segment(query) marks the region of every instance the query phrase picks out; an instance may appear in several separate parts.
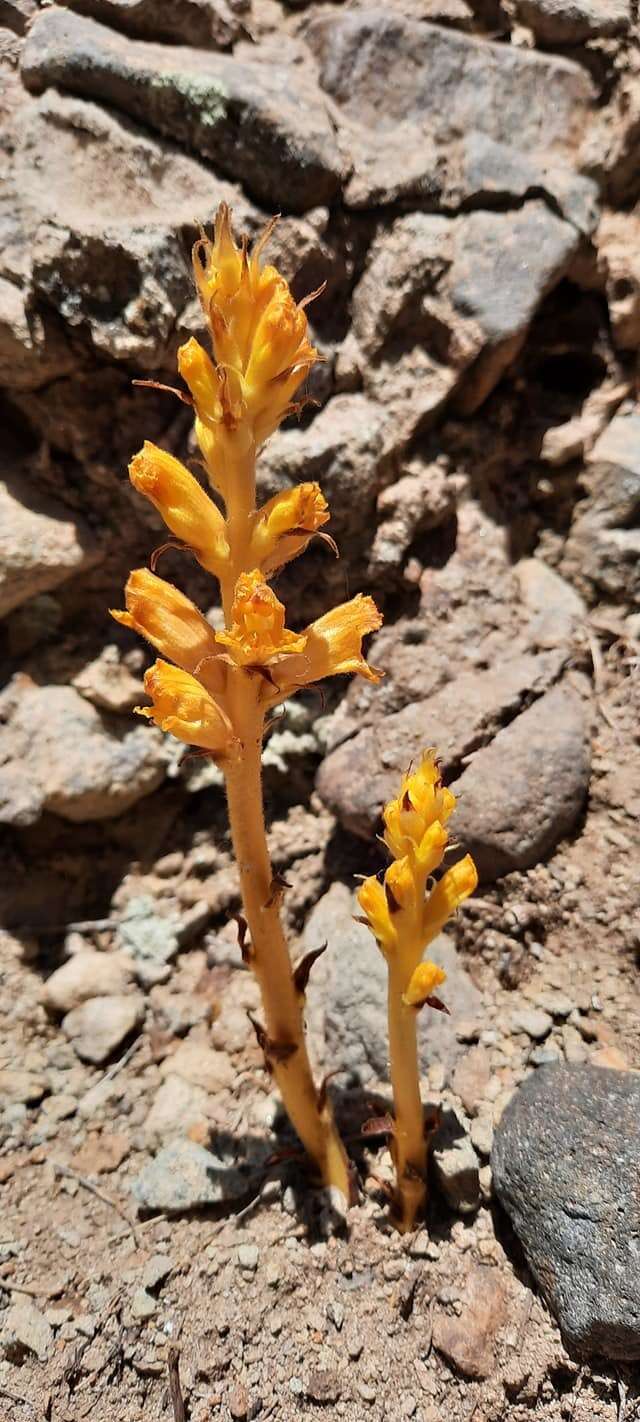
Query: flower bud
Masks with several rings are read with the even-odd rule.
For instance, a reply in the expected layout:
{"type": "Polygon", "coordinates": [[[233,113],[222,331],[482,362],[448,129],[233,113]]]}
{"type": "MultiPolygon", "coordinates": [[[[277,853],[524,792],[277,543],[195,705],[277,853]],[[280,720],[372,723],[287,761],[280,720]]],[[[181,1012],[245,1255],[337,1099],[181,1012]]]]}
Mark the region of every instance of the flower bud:
{"type": "Polygon", "coordinates": [[[143,448],[129,464],[129,474],[133,486],[147,497],[160,513],[171,532],[190,547],[204,568],[219,577],[223,573],[229,557],[225,520],[222,514],[194,477],[178,459],[146,440],[143,448]]]}
{"type": "Polygon", "coordinates": [[[131,572],[125,588],[126,612],[112,610],[111,614],[115,620],[141,634],[165,657],[169,658],[185,671],[195,673],[205,660],[218,657],[220,652],[214,632],[205,618],[190,600],[171,584],[158,577],[147,569],[141,568],[131,572]]]}
{"type": "Polygon", "coordinates": [[[144,679],[145,691],[152,700],[152,707],[135,708],[138,714],[151,720],[162,729],[187,744],[203,748],[221,756],[231,753],[236,747],[228,719],[222,708],[194,676],[159,659],[147,672],[144,679]]]}

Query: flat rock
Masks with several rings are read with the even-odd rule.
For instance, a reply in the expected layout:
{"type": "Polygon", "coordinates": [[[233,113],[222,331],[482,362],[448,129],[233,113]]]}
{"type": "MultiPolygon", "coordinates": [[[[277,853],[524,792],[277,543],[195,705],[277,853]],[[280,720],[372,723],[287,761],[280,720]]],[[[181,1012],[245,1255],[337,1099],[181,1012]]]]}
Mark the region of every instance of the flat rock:
{"type": "Polygon", "coordinates": [[[49,1010],[55,1013],[65,1014],[91,998],[116,995],[121,996],[125,995],[132,982],[132,968],[130,960],[120,953],[107,953],[87,949],[74,955],[48,978],[43,988],[42,999],[49,1010]]]}
{"type": "MultiPolygon", "coordinates": [[[[364,1085],[373,1078],[388,1078],[387,967],[370,931],[352,917],[360,910],[346,885],[335,883],[316,905],[307,922],[304,945],[307,952],[327,942],[330,947],[314,967],[308,999],[311,1034],[326,1069],[340,1069],[364,1085]]],[[[433,1063],[441,1064],[448,1073],[464,1050],[456,1036],[457,1021],[478,1014],[482,998],[459,961],[452,941],[441,934],[430,947],[429,955],[447,971],[447,981],[441,992],[451,1011],[451,1016],[425,1009],[420,1018],[420,1064],[423,1072],[433,1063]]]]}
{"type": "Polygon", "coordinates": [[[41,1362],[46,1362],[53,1348],[53,1331],[47,1319],[33,1303],[28,1301],[15,1303],[8,1309],[0,1337],[0,1348],[8,1361],[20,1365],[24,1360],[26,1355],[33,1355],[41,1362]]]}
{"type": "Polygon", "coordinates": [[[34,823],[45,809],[73,822],[101,820],[122,814],[142,797],[158,787],[166,771],[167,749],[160,734],[144,726],[131,726],[118,718],[103,716],[71,686],[37,686],[25,675],[17,675],[0,696],[0,721],[4,726],[0,768],[0,822],[22,826],[34,823]]]}
{"type": "Polygon", "coordinates": [[[177,1214],[200,1207],[216,1205],[241,1194],[243,1186],[240,1173],[217,1156],[192,1141],[186,1139],[173,1142],[162,1149],[133,1182],[132,1191],[141,1209],[177,1214]]]}
{"type": "Polygon", "coordinates": [[[540,649],[551,648],[572,642],[578,629],[584,624],[587,614],[585,603],[579,593],[562,577],[539,558],[527,558],[519,561],[515,569],[522,601],[532,616],[527,630],[531,644],[540,649]]]}
{"type": "Polygon", "coordinates": [[[461,801],[456,812],[455,833],[461,844],[474,857],[481,879],[490,881],[516,869],[525,869],[541,861],[576,825],[583,810],[589,786],[591,756],[590,752],[588,702],[570,683],[561,683],[543,696],[495,736],[491,744],[478,751],[469,766],[451,788],[461,801]]]}
{"type": "Polygon", "coordinates": [[[313,207],[338,196],[343,170],[325,99],[310,72],[275,62],[271,51],[261,60],[258,47],[242,60],[185,46],[173,47],[131,40],[90,19],[56,7],[40,12],[29,32],[21,60],[24,85],[36,93],[52,85],[110,104],[168,137],[214,161],[217,169],[241,183],[271,210],[277,204],[293,212],[313,207]]]}
{"type": "Polygon", "coordinates": [[[224,48],[231,44],[243,34],[243,18],[250,11],[250,0],[63,0],[68,8],[112,26],[131,36],[208,48],[224,48]]]}
{"type": "Polygon", "coordinates": [[[586,75],[577,65],[425,23],[424,8],[415,20],[388,7],[366,7],[356,10],[324,11],[305,25],[305,38],[318,59],[320,83],[335,101],[344,122],[344,139],[353,161],[353,172],[346,190],[347,200],[355,206],[421,199],[461,202],[451,178],[465,172],[454,151],[461,136],[476,133],[510,150],[504,163],[503,184],[524,159],[532,162],[545,153],[546,171],[539,167],[537,188],[544,187],[548,169],[575,164],[577,145],[592,102],[592,88],[586,75]]]}
{"type": "Polygon", "coordinates": [[[637,1266],[637,1242],[640,1231],[640,1207],[636,1183],[640,1169],[640,1075],[585,1065],[555,1065],[543,1067],[527,1079],[508,1104],[495,1135],[491,1161],[495,1189],[520,1239],[530,1267],[567,1340],[580,1354],[596,1354],[625,1361],[640,1358],[640,1276],[637,1266]]]}
{"type": "Polygon", "coordinates": [[[457,1371],[470,1378],[481,1379],[489,1377],[495,1366],[497,1337],[508,1321],[510,1300],[509,1289],[504,1277],[497,1269],[475,1265],[468,1276],[462,1296],[460,1314],[449,1315],[438,1309],[434,1315],[433,1345],[457,1371]]]}
{"type": "Polygon", "coordinates": [[[62,1028],[81,1060],[97,1065],[103,1064],[126,1040],[145,1018],[144,1000],[139,993],[130,992],[124,995],[115,995],[91,998],[69,1012],[63,1019],[62,1028]]]}
{"type": "Polygon", "coordinates": [[[440,1123],[433,1137],[431,1148],[431,1158],[434,1177],[442,1194],[450,1207],[460,1214],[474,1213],[478,1209],[480,1201],[479,1161],[472,1143],[467,1125],[462,1115],[451,1107],[442,1110],[440,1123]]]}
{"type": "Polygon", "coordinates": [[[100,552],[86,525],[61,504],[44,496],[23,474],[0,483],[0,618],[35,595],[55,588],[71,577],[93,566],[100,558],[100,552]]]}
{"type": "Polygon", "coordinates": [[[580,44],[590,40],[624,34],[631,24],[631,9],[630,0],[517,0],[516,7],[518,18],[532,30],[538,40],[548,45],[580,44]]]}
{"type": "MultiPolygon", "coordinates": [[[[556,652],[536,656],[526,654],[506,660],[487,671],[464,671],[425,700],[406,705],[401,711],[377,721],[337,747],[324,761],[317,776],[317,787],[323,800],[347,828],[366,837],[373,836],[378,829],[383,805],[397,794],[400,778],[412,760],[417,760],[426,747],[434,746],[447,774],[451,774],[478,745],[488,740],[504,721],[516,715],[529,696],[547,688],[562,665],[562,656],[556,652]]],[[[428,644],[423,648],[410,648],[414,661],[421,656],[430,657],[428,644]]]]}

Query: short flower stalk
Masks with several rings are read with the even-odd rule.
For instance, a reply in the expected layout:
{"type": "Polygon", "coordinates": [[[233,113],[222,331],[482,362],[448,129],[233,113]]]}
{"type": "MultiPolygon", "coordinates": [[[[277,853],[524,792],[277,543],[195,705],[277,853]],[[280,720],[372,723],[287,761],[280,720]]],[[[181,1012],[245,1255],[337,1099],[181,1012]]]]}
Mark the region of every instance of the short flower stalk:
{"type": "Polygon", "coordinates": [[[364,921],[371,930],[388,965],[388,1017],[390,1066],[395,1116],[391,1146],[395,1169],[394,1220],[401,1232],[412,1230],[425,1209],[427,1193],[427,1144],[418,1070],[417,1015],[424,1006],[442,1010],[444,1005],[436,994],[447,975],[435,962],[423,959],[423,953],[458,907],[477,885],[477,871],[469,854],[449,867],[435,883],[432,877],[440,868],[450,841],[446,825],[456,803],[453,793],[442,786],[439,768],[432,753],[426,753],[418,769],[404,777],[398,797],[387,804],[384,810],[384,841],[393,859],[381,881],[376,875],[364,880],[357,894],[364,921]]]}
{"type": "Polygon", "coordinates": [[[308,965],[293,971],[279,913],[283,886],[273,872],[267,849],[261,782],[261,754],[266,722],[281,700],[329,675],[356,673],[374,681],[379,676],[362,655],[362,639],[382,623],[372,598],[360,595],[295,633],[287,628],[284,607],[269,584],[281,567],[302,553],[330,517],[318,484],[305,482],[257,507],[255,468],[260,447],[296,405],[294,397],[318,356],[309,339],[304,303],[296,304],[283,277],[259,259],[268,231],[251,253],[233,240],[226,206],[218,211],[213,242],[203,236],[194,249],[195,278],[211,337],[212,355],[192,338],[179,351],[178,366],[194,410],[195,434],[208,479],[225,512],[180,461],[148,442],[129,465],[132,484],[161,514],[169,530],[219,582],[225,627],[216,632],[187,596],[148,569],[133,570],[126,586],[126,610],[112,615],[147,638],[160,655],[144,679],[151,704],[138,712],[182,741],[213,756],[224,772],[232,838],[239,869],[247,933],[242,952],[261,989],[264,1022],[254,1024],[267,1066],[274,1077],[291,1120],[323,1183],[350,1195],[350,1172],[326,1091],[314,1083],[304,1036],[304,1006],[308,965]]]}

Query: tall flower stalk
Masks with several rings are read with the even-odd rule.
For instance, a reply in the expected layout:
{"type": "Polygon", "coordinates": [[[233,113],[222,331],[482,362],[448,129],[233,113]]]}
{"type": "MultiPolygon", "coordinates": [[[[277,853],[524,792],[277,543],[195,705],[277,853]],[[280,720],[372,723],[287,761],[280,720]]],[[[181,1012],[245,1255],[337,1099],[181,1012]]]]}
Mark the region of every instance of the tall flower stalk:
{"type": "Polygon", "coordinates": [[[393,858],[381,881],[375,875],[363,881],[357,896],[366,922],[388,964],[388,1019],[390,1066],[395,1115],[391,1146],[396,1175],[394,1219],[402,1233],[412,1229],[425,1208],[427,1189],[427,1144],[419,1081],[417,1037],[417,1014],[423,1006],[444,1008],[435,992],[447,978],[443,969],[421,955],[462,902],[477,886],[477,871],[469,854],[451,867],[436,882],[431,878],[441,865],[449,842],[446,824],[456,805],[455,795],[442,786],[439,768],[432,752],[426,753],[418,769],[404,777],[398,797],[387,804],[384,810],[384,841],[393,858]]]}
{"type": "Polygon", "coordinates": [[[225,626],[216,633],[193,603],[176,588],[145,568],[132,571],[125,592],[126,611],[113,613],[118,621],[144,635],[161,655],[144,679],[151,705],[137,711],[180,740],[211,754],[224,772],[231,830],[248,930],[242,953],[261,990],[264,1021],[254,1025],[269,1070],[273,1074],[291,1121],[325,1185],[350,1193],[349,1166],[325,1089],[315,1086],[305,1042],[304,1009],[309,960],[293,970],[279,914],[283,885],[273,871],[267,847],[261,779],[261,758],[266,719],[281,700],[329,675],[354,672],[375,681],[379,676],[362,655],[363,636],[379,627],[382,619],[371,598],[360,595],[333,609],[298,633],[286,628],[284,607],[268,583],[284,565],[299,555],[330,516],[319,485],[309,482],[278,494],[259,509],[256,503],[256,458],[262,445],[297,405],[293,398],[319,356],[309,339],[304,303],[296,304],[285,280],[274,267],[261,264],[261,253],[272,223],[250,254],[245,239],[238,248],[231,231],[229,210],[223,204],[217,214],[213,241],[202,235],[193,252],[195,278],[211,339],[211,355],[192,338],[178,352],[178,367],[194,411],[195,433],[208,481],[224,506],[224,514],[187,467],[150,442],[132,460],[129,471],[133,486],[153,503],[172,533],[219,582],[225,626]]]}

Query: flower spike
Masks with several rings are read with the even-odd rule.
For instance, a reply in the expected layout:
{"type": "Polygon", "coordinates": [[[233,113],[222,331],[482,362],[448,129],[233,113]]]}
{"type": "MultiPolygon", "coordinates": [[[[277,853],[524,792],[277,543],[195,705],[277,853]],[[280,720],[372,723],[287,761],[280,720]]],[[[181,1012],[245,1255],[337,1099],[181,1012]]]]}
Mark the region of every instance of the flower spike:
{"type": "Polygon", "coordinates": [[[423,1212],[426,1198],[426,1145],[418,1073],[416,1013],[424,1005],[444,1009],[434,991],[447,979],[443,968],[421,956],[463,900],[474,891],[478,881],[475,865],[469,854],[455,864],[433,885],[432,876],[441,866],[450,839],[445,825],[456,806],[454,794],[442,786],[440,769],[432,750],[424,754],[418,769],[404,776],[398,797],[384,806],[385,842],[393,857],[382,882],[376,877],[365,879],[357,895],[364,917],[388,963],[389,979],[388,1007],[391,1069],[396,1117],[392,1148],[396,1167],[395,1220],[402,1232],[413,1228],[417,1216],[423,1212]]]}

